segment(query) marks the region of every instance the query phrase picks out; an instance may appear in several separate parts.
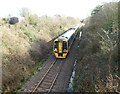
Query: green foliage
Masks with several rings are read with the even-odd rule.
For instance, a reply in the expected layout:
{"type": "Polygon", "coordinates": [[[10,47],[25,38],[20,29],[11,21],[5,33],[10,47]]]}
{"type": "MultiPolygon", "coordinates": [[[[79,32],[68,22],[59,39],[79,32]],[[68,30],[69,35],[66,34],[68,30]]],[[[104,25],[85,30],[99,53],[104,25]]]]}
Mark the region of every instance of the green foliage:
{"type": "Polygon", "coordinates": [[[99,5],[93,10],[95,13],[94,15],[93,13],[91,20],[91,24],[95,24],[98,28],[102,28],[109,32],[110,33],[115,29],[117,28],[118,24],[118,3],[116,2],[112,2],[110,3],[105,3],[104,5],[100,6],[99,5]],[[98,11],[95,11],[96,10],[98,11]]]}
{"type": "Polygon", "coordinates": [[[113,22],[110,18],[109,21],[106,21],[103,28],[110,33],[112,32],[113,22]]]}
{"type": "Polygon", "coordinates": [[[28,37],[31,42],[34,42],[36,39],[35,32],[29,30],[25,30],[27,31],[24,31],[24,34],[28,37]]]}
{"type": "Polygon", "coordinates": [[[1,19],[0,17],[0,26],[1,26],[8,23],[8,18],[3,18],[1,19]]]}
{"type": "Polygon", "coordinates": [[[39,23],[39,20],[37,15],[30,15],[28,18],[29,24],[35,26],[39,23]]]}
{"type": "Polygon", "coordinates": [[[98,6],[92,11],[91,15],[92,14],[86,21],[81,40],[79,44],[80,44],[80,48],[76,50],[78,50],[77,62],[78,60],[77,71],[75,81],[76,86],[75,89],[76,92],[119,92],[120,90],[119,85],[120,85],[119,81],[120,78],[118,74],[118,62],[119,64],[118,57],[118,46],[117,48],[118,36],[118,3],[116,2],[112,2],[108,3],[104,3],[102,6],[98,6]]]}
{"type": "Polygon", "coordinates": [[[71,17],[71,18],[64,17],[60,16],[56,16],[52,17],[44,16],[39,17],[36,15],[32,15],[29,9],[24,8],[20,10],[21,16],[24,17],[24,20],[15,25],[9,26],[11,25],[7,24],[7,18],[3,19],[0,19],[0,30],[1,28],[0,32],[3,32],[2,43],[3,56],[4,56],[2,60],[3,60],[3,69],[4,73],[3,78],[5,78],[3,81],[3,90],[7,92],[16,91],[31,75],[33,75],[37,68],[43,64],[42,60],[48,57],[52,51],[52,39],[60,34],[73,25],[77,24],[79,20],[71,17]],[[2,26],[1,25],[4,25],[4,27],[2,26]]]}

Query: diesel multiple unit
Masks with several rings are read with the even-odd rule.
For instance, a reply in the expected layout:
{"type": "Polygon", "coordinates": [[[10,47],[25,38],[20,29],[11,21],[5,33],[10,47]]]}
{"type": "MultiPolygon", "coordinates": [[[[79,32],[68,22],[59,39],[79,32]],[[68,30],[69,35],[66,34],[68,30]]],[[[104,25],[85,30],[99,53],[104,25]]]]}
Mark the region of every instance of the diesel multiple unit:
{"type": "Polygon", "coordinates": [[[76,26],[69,29],[63,34],[56,39],[54,40],[53,51],[55,55],[56,58],[66,58],[67,55],[69,51],[76,36],[78,31],[79,25],[76,26]]]}

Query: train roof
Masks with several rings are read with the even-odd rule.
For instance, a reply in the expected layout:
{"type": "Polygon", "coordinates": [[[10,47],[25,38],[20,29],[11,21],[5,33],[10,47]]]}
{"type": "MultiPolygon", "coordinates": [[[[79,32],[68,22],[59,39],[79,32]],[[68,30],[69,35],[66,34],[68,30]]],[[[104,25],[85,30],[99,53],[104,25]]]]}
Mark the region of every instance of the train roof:
{"type": "Polygon", "coordinates": [[[69,39],[73,34],[74,32],[75,34],[75,29],[72,28],[65,33],[58,38],[64,38],[69,39]]]}
{"type": "Polygon", "coordinates": [[[70,38],[76,31],[79,27],[79,25],[77,25],[73,27],[68,29],[67,32],[66,32],[60,36],[59,35],[58,40],[65,40],[66,41],[70,39],[70,38]]]}

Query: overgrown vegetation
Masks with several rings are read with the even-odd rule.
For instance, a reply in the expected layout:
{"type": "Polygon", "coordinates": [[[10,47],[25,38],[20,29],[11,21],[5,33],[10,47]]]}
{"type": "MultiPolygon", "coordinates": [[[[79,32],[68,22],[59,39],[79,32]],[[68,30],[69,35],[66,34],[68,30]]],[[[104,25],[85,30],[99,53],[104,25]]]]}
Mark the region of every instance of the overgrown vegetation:
{"type": "Polygon", "coordinates": [[[120,62],[118,59],[118,45],[117,47],[118,39],[118,2],[112,2],[110,3],[105,3],[105,4],[101,6],[97,6],[92,12],[91,17],[87,18],[85,21],[85,27],[83,28],[83,32],[82,37],[79,43],[80,48],[78,48],[79,51],[77,60],[78,60],[77,68],[76,69],[75,88],[75,92],[120,92],[120,75],[118,75],[118,63],[120,62]]]}
{"type": "Polygon", "coordinates": [[[31,14],[29,10],[25,8],[20,11],[22,17],[23,15],[24,19],[24,20],[14,25],[10,25],[6,22],[8,22],[8,19],[6,18],[0,19],[0,32],[2,32],[2,71],[2,77],[3,79],[2,80],[3,92],[10,92],[17,91],[28,78],[30,78],[30,76],[34,74],[35,69],[37,69],[38,65],[42,65],[43,61],[42,63],[43,59],[44,59],[49,56],[52,51],[52,39],[57,36],[64,31],[73,25],[80,22],[78,21],[80,20],[70,17],[63,17],[59,15],[57,15],[53,17],[43,16],[39,17],[36,15],[31,14]]]}

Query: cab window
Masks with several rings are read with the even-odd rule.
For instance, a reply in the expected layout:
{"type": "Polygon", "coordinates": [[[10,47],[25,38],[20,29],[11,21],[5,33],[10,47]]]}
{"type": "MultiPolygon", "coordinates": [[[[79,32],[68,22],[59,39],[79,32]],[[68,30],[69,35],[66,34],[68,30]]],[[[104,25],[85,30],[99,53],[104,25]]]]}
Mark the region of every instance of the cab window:
{"type": "Polygon", "coordinates": [[[58,48],[58,41],[55,41],[54,44],[54,48],[58,48]]]}
{"type": "Polygon", "coordinates": [[[67,42],[63,41],[63,50],[66,49],[67,51],[67,42]]]}

